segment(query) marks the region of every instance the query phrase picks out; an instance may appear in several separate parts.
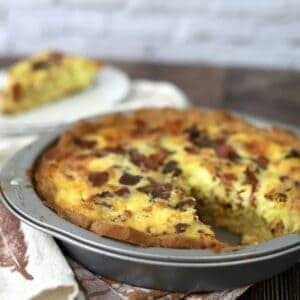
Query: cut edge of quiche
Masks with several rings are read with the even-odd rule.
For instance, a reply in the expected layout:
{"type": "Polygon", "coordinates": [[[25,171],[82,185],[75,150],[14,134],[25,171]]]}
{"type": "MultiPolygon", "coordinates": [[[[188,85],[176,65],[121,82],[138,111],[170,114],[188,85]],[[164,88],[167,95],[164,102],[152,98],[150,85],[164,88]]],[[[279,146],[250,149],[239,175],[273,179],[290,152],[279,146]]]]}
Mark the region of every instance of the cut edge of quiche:
{"type": "Polygon", "coordinates": [[[49,103],[63,99],[63,97],[84,89],[91,85],[101,65],[100,63],[95,60],[73,55],[65,54],[54,51],[47,51],[36,54],[32,57],[20,61],[16,63],[8,69],[6,82],[5,86],[1,92],[1,110],[3,114],[15,114],[49,103]]]}
{"type": "Polygon", "coordinates": [[[241,235],[243,244],[255,244],[290,232],[300,232],[300,141],[294,134],[280,129],[263,129],[257,128],[236,117],[221,111],[204,112],[193,108],[184,110],[164,109],[139,110],[128,115],[118,114],[103,117],[93,122],[80,122],[72,129],[61,135],[56,145],[52,146],[39,158],[33,173],[35,186],[44,203],[65,219],[100,235],[146,247],[193,248],[207,248],[218,251],[229,246],[216,239],[210,225],[227,228],[241,235]]]}

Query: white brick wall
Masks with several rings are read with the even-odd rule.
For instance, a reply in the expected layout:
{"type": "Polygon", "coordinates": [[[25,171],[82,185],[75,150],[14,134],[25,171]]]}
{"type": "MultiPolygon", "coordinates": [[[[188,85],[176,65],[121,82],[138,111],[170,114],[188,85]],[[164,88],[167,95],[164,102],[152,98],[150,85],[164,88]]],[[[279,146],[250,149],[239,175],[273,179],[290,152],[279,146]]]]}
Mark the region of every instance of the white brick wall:
{"type": "Polygon", "coordinates": [[[199,62],[283,68],[300,68],[300,0],[294,0],[140,0],[12,0],[8,1],[0,0],[0,55],[25,54],[44,48],[53,48],[100,57],[133,60],[165,61],[194,63],[199,62]]]}

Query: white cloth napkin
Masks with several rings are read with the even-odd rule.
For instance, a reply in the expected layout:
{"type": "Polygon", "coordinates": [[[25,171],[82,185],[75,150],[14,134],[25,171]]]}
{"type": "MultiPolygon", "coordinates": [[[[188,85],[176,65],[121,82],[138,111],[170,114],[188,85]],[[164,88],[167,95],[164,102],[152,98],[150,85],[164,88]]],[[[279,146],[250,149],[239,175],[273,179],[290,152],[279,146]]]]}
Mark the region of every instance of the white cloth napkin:
{"type": "MultiPolygon", "coordinates": [[[[52,300],[69,300],[74,299],[78,293],[78,286],[74,278],[72,271],[54,240],[50,236],[35,229],[21,222],[9,213],[0,202],[0,299],[11,300],[26,300],[30,299],[37,300],[43,299],[52,300]]],[[[157,82],[145,80],[137,80],[132,82],[132,86],[131,91],[127,98],[117,105],[110,107],[109,111],[123,110],[144,107],[156,107],[169,106],[181,108],[188,104],[187,98],[182,91],[172,84],[165,82],[157,82]]],[[[38,136],[23,136],[21,137],[0,137],[0,165],[16,151],[33,141],[38,136]]]]}

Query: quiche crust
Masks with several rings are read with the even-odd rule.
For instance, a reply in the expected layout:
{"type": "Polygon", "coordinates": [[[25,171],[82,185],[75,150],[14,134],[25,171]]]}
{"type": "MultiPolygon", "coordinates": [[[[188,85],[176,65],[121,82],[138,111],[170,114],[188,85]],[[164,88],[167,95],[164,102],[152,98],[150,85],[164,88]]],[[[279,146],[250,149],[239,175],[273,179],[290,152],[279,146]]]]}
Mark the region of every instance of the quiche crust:
{"type": "Polygon", "coordinates": [[[194,108],[183,110],[166,108],[140,110],[127,114],[114,114],[89,122],[83,121],[61,135],[56,143],[43,153],[38,160],[33,173],[35,186],[44,203],[62,217],[82,227],[104,236],[145,247],[192,248],[209,248],[217,251],[228,246],[216,239],[210,225],[225,227],[241,235],[243,244],[258,243],[284,234],[300,231],[300,143],[297,136],[286,130],[257,128],[238,118],[223,111],[202,111],[194,108]]]}

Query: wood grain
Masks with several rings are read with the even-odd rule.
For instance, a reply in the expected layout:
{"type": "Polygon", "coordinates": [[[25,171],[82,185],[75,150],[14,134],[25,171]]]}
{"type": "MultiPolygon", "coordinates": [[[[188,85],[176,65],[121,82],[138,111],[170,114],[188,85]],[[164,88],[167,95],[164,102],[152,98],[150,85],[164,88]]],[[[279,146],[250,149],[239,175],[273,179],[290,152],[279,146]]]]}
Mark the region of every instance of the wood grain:
{"type": "Polygon", "coordinates": [[[289,300],[287,299],[296,300],[300,300],[300,265],[299,263],[289,270],[285,272],[273,277],[269,279],[256,284],[247,290],[239,299],[244,300],[256,299],[267,300],[289,300]]]}

